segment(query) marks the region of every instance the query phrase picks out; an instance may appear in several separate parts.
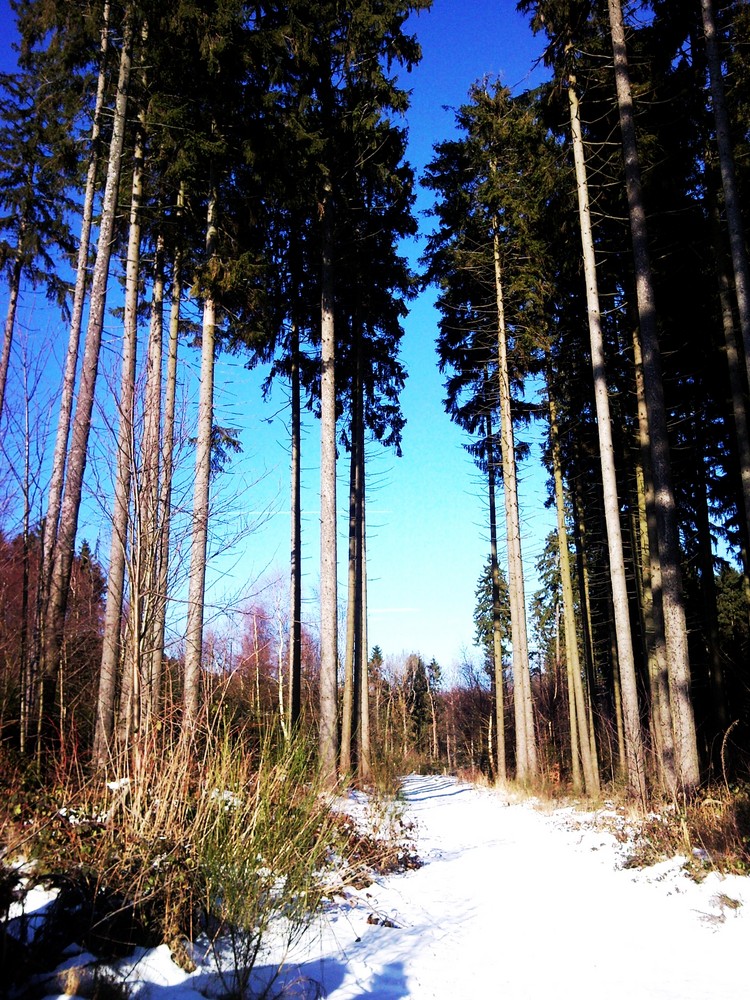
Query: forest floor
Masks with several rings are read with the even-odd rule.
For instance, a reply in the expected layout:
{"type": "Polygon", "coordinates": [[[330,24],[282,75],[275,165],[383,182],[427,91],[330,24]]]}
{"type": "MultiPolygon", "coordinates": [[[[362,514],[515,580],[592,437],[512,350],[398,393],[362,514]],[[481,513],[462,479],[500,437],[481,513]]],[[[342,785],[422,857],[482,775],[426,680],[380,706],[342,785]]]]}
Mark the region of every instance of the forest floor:
{"type": "MultiPolygon", "coordinates": [[[[748,998],[748,944],[750,940],[750,878],[708,871],[699,883],[687,875],[685,858],[678,857],[646,868],[627,867],[633,851],[632,828],[621,811],[605,807],[594,813],[515,800],[501,790],[464,784],[450,777],[407,777],[403,784],[403,818],[421,867],[380,877],[368,887],[338,886],[317,919],[290,951],[275,951],[272,939],[255,972],[255,987],[272,980],[269,997],[392,1000],[460,1000],[558,998],[711,1000],[748,998]],[[274,977],[280,961],[285,969],[274,977]]],[[[227,994],[216,975],[215,957],[195,946],[196,970],[188,974],[176,966],[164,946],[120,961],[116,972],[128,981],[128,996],[152,1000],[198,1000],[227,994]]],[[[355,817],[367,808],[355,793],[346,805],[355,817]]]]}

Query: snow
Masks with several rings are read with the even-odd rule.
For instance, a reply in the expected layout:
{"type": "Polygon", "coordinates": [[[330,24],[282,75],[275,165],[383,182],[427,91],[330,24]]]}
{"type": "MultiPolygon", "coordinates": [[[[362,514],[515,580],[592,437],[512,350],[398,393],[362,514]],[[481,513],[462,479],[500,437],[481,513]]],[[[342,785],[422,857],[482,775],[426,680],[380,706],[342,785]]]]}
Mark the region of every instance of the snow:
{"type": "MultiPolygon", "coordinates": [[[[451,777],[410,777],[404,780],[405,815],[415,823],[416,848],[424,864],[418,869],[379,878],[367,889],[341,889],[289,954],[274,953],[273,942],[257,974],[267,981],[283,960],[285,972],[270,994],[305,1000],[323,996],[333,1000],[418,998],[422,1000],[527,1000],[549,997],[606,1000],[731,1000],[748,997],[747,948],[750,937],[750,878],[709,874],[700,884],[690,880],[679,857],[642,870],[623,868],[626,848],[591,815],[568,809],[546,810],[531,802],[514,802],[501,790],[462,784],[451,777]]],[[[199,966],[193,974],[179,970],[165,947],[138,953],[118,966],[132,984],[132,996],[151,1000],[193,1000],[222,993],[208,951],[194,951],[199,966]]]]}

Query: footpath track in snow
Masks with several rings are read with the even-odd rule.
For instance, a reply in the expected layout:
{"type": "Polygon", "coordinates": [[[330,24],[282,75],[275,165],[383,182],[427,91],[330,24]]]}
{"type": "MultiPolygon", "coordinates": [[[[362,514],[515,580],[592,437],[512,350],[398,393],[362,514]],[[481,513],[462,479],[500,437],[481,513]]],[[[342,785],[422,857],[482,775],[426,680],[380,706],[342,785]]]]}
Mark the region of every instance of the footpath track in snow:
{"type": "Polygon", "coordinates": [[[318,983],[328,999],[419,1000],[538,1000],[549,997],[612,1000],[667,998],[674,1000],[747,1000],[750,994],[750,878],[710,876],[700,885],[688,879],[677,861],[641,871],[620,868],[615,837],[600,830],[565,826],[559,812],[545,813],[528,804],[510,804],[502,792],[458,783],[450,777],[410,777],[403,782],[408,818],[415,820],[417,850],[424,864],[420,869],[383,878],[365,890],[352,890],[330,907],[322,923],[297,948],[286,977],[292,994],[309,998],[312,983],[318,983]]]}

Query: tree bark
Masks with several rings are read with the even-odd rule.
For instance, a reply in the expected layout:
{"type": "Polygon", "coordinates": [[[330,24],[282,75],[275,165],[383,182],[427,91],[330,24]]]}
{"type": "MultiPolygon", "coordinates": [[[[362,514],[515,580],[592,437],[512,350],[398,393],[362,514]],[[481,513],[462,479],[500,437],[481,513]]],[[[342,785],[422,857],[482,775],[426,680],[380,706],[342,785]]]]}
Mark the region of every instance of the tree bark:
{"type": "Polygon", "coordinates": [[[301,716],[301,501],[301,409],[299,351],[299,325],[295,318],[292,323],[290,352],[291,356],[291,505],[290,572],[290,595],[289,692],[290,733],[296,732],[301,716]]]}
{"type": "Polygon", "coordinates": [[[198,715],[200,701],[206,566],[207,554],[213,415],[216,309],[215,293],[211,284],[214,278],[211,267],[216,258],[218,193],[212,167],[207,215],[206,252],[209,268],[208,282],[204,292],[202,324],[201,364],[198,423],[193,501],[191,546],[185,650],[183,705],[183,725],[185,735],[189,736],[198,715]]]}
{"type": "Polygon", "coordinates": [[[740,199],[737,184],[729,120],[727,109],[719,48],[714,17],[712,0],[701,0],[701,8],[712,102],[716,127],[716,137],[725,203],[736,297],[746,364],[747,377],[750,384],[750,279],[740,199]]]}
{"type": "MultiPolygon", "coordinates": [[[[154,643],[151,666],[151,685],[153,704],[160,705],[166,626],[167,595],[168,591],[172,485],[173,475],[178,346],[182,288],[182,253],[178,246],[174,252],[170,309],[170,314],[164,396],[164,411],[161,450],[161,464],[162,470],[158,504],[158,532],[157,539],[158,557],[157,596],[155,612],[154,643]]],[[[177,217],[181,216],[184,205],[184,190],[181,184],[177,202],[177,217]]]]}
{"type": "Polygon", "coordinates": [[[588,318],[603,488],[613,606],[622,692],[627,762],[628,791],[640,802],[646,801],[645,766],[629,613],[610,416],[594,248],[578,99],[572,79],[568,84],[571,130],[575,165],[586,289],[588,318]]]}
{"type": "Polygon", "coordinates": [[[3,342],[0,354],[0,421],[3,416],[5,392],[10,363],[10,356],[19,296],[20,292],[20,284],[23,265],[21,254],[20,237],[17,252],[17,257],[12,269],[9,290],[9,297],[4,328],[3,342]]]}
{"type": "MultiPolygon", "coordinates": [[[[103,634],[103,642],[94,743],[94,761],[103,766],[112,749],[111,745],[117,680],[120,673],[120,642],[130,521],[129,506],[134,457],[133,451],[135,384],[137,341],[141,228],[141,202],[143,191],[143,141],[141,118],[134,149],[130,215],[126,267],[121,379],[116,459],[114,503],[103,634]]],[[[134,686],[131,676],[129,684],[123,683],[123,688],[131,694],[121,704],[121,734],[124,746],[131,733],[133,718],[132,694],[134,686]]],[[[132,671],[134,664],[123,664],[123,669],[132,671]]]]}
{"type": "Polygon", "coordinates": [[[486,418],[489,516],[492,601],[493,660],[495,694],[497,778],[498,783],[505,784],[507,780],[507,753],[505,741],[505,725],[502,635],[500,600],[500,573],[498,559],[496,498],[496,474],[492,444],[493,432],[491,415],[488,411],[486,418]]]}
{"type": "Polygon", "coordinates": [[[664,621],[675,740],[677,772],[684,791],[689,794],[699,785],[700,777],[694,716],[691,698],[691,683],[680,559],[679,532],[672,480],[666,412],[663,389],[645,210],[643,203],[632,99],[620,0],[608,0],[614,59],[616,87],[622,137],[625,178],[635,270],[637,300],[643,357],[643,370],[651,445],[651,466],[654,485],[658,538],[658,551],[662,581],[664,621]]]}
{"type": "Polygon", "coordinates": [[[359,593],[358,664],[359,686],[358,770],[361,784],[365,784],[371,780],[372,772],[372,761],[370,727],[368,632],[366,514],[366,466],[364,421],[361,413],[358,428],[359,438],[358,449],[360,497],[358,524],[359,528],[359,593]]]}
{"type": "Polygon", "coordinates": [[[351,405],[349,504],[348,550],[348,572],[346,638],[341,727],[340,772],[343,777],[348,777],[352,769],[352,742],[357,730],[357,720],[358,712],[356,675],[360,664],[356,662],[359,644],[356,634],[359,627],[359,588],[360,576],[358,563],[360,546],[359,519],[359,471],[358,452],[359,438],[358,427],[360,403],[359,388],[356,377],[352,392],[351,405]]]}
{"type": "Polygon", "coordinates": [[[562,473],[562,464],[555,401],[550,387],[548,391],[548,402],[550,418],[550,435],[554,476],[560,570],[562,586],[566,660],[568,667],[568,679],[572,687],[571,709],[571,738],[575,732],[578,742],[578,746],[571,740],[573,771],[575,777],[577,755],[580,751],[586,793],[592,796],[597,795],[600,789],[598,766],[592,757],[586,705],[579,655],[567,530],[565,522],[565,506],[562,473]]]}
{"type": "Polygon", "coordinates": [[[159,537],[159,498],[161,455],[160,441],[164,322],[164,241],[160,234],[156,241],[149,338],[147,356],[146,385],[140,476],[137,533],[139,551],[138,564],[139,572],[136,589],[140,605],[140,632],[135,638],[138,669],[142,677],[141,726],[147,727],[158,704],[155,694],[155,679],[153,673],[154,654],[157,638],[156,634],[158,597],[159,547],[155,542],[159,537]]]}
{"type": "Polygon", "coordinates": [[[331,787],[336,781],[338,750],[337,717],[338,625],[337,616],[336,434],[335,341],[331,208],[328,191],[327,201],[323,208],[323,239],[321,313],[321,525],[320,537],[321,557],[320,588],[321,594],[319,724],[319,763],[322,780],[331,787]]]}
{"type": "Polygon", "coordinates": [[[93,273],[88,323],[82,362],[80,383],[72,429],[72,438],[68,456],[68,465],[50,576],[50,591],[44,618],[42,653],[43,694],[40,709],[42,716],[51,706],[54,696],[62,646],[63,629],[86,462],[105,309],[125,130],[133,41],[132,9],[127,6],[124,17],[123,34],[111,143],[102,207],[96,260],[93,273]]]}
{"type": "Polygon", "coordinates": [[[516,473],[515,452],[507,355],[507,338],[500,259],[499,242],[496,231],[493,236],[493,249],[497,316],[498,368],[501,420],[501,444],[509,568],[508,579],[510,600],[516,737],[517,779],[522,782],[533,782],[538,776],[536,745],[528,654],[525,600],[516,473]]]}
{"type": "Polygon", "coordinates": [[[106,86],[105,67],[109,37],[110,1],[106,0],[103,10],[100,43],[100,62],[90,142],[90,147],[82,214],[80,239],[77,260],[76,277],[69,335],[62,382],[59,414],[46,513],[43,528],[38,607],[40,616],[44,613],[50,582],[53,555],[57,534],[63,488],[76,378],[83,313],[87,284],[88,262],[99,156],[102,111],[106,86]]]}

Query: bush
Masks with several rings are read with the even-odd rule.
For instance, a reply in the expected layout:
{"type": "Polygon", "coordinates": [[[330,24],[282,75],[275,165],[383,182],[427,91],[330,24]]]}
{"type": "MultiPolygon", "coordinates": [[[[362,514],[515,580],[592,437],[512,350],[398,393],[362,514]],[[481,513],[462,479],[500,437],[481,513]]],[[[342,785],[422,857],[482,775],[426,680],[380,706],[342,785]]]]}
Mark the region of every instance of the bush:
{"type": "Polygon", "coordinates": [[[226,973],[226,992],[239,993],[244,989],[271,920],[279,917],[282,932],[290,943],[315,910],[322,892],[318,875],[334,833],[328,807],[317,791],[313,756],[301,740],[290,745],[268,738],[258,745],[237,732],[205,728],[192,740],[173,738],[163,729],[108,782],[100,776],[83,781],[78,774],[50,790],[19,772],[15,799],[6,803],[1,826],[6,855],[20,852],[35,859],[33,880],[58,889],[57,902],[50,907],[48,927],[24,967],[53,968],[71,935],[102,959],[117,957],[133,947],[196,937],[203,929],[210,934],[220,971],[236,965],[237,975],[226,973]]]}

